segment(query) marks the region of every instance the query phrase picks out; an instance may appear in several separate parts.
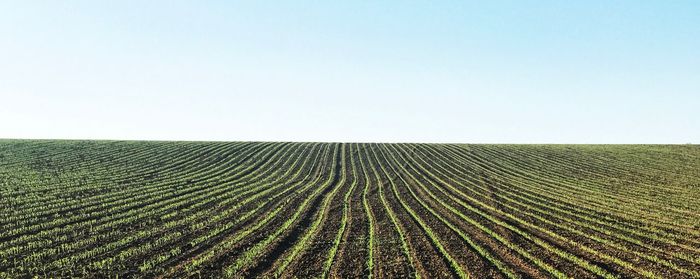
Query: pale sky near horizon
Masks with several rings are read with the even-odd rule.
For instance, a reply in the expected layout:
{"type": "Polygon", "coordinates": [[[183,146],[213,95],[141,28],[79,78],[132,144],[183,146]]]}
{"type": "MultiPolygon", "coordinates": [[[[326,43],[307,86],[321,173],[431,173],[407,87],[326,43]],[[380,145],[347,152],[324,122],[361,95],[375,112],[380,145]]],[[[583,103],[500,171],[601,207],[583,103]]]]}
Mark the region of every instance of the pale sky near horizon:
{"type": "Polygon", "coordinates": [[[0,1],[0,138],[318,141],[511,143],[700,143],[700,1],[269,1],[10,1],[0,1]]]}

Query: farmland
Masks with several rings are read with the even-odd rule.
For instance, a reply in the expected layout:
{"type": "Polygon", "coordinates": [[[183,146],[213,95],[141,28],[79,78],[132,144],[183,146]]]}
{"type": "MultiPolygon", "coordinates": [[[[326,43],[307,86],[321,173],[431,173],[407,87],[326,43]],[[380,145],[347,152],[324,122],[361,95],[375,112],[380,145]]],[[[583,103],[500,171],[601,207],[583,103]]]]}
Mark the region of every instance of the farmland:
{"type": "Polygon", "coordinates": [[[521,145],[220,142],[63,141],[59,140],[0,140],[0,278],[63,277],[117,278],[249,277],[487,278],[700,278],[700,147],[692,145],[521,145]]]}

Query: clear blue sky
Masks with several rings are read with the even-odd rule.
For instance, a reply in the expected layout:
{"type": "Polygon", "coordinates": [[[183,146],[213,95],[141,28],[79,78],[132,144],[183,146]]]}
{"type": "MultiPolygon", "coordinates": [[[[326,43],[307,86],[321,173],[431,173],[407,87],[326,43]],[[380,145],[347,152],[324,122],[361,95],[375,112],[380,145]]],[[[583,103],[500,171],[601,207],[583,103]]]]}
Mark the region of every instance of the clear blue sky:
{"type": "Polygon", "coordinates": [[[39,1],[4,1],[0,3],[0,138],[52,138],[339,141],[510,143],[700,143],[700,1],[604,1],[249,1],[39,1]]]}

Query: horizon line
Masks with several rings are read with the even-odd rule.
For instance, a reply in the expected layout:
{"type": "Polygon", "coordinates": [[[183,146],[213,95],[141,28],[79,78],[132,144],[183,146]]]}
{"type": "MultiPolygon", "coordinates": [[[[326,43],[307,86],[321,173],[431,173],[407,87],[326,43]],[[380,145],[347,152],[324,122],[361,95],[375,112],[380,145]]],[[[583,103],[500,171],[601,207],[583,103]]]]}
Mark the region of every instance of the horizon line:
{"type": "Polygon", "coordinates": [[[452,144],[495,145],[699,145],[691,142],[683,143],[621,143],[581,142],[465,142],[449,142],[405,141],[325,141],[301,140],[226,140],[178,139],[126,139],[104,138],[12,138],[0,137],[0,141],[10,141],[14,140],[21,141],[98,141],[106,142],[113,141],[138,142],[199,142],[203,143],[210,142],[271,142],[308,143],[347,143],[370,144],[452,144]]]}

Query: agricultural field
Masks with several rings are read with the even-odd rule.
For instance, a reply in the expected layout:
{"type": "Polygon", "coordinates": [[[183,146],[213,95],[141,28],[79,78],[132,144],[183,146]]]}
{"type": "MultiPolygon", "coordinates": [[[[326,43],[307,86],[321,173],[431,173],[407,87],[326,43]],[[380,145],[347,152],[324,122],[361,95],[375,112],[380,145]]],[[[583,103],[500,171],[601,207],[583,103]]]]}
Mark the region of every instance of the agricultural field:
{"type": "Polygon", "coordinates": [[[700,147],[692,145],[503,145],[235,142],[184,142],[0,140],[0,278],[187,278],[252,278],[256,277],[345,278],[700,278],[700,147]]]}

